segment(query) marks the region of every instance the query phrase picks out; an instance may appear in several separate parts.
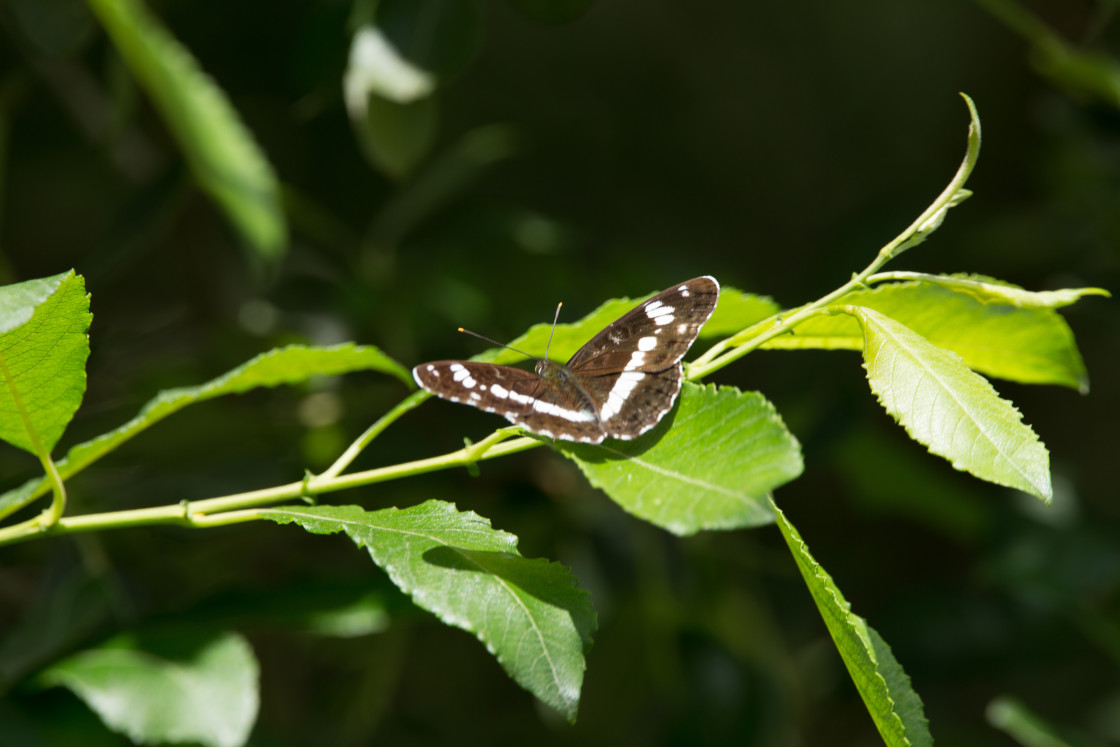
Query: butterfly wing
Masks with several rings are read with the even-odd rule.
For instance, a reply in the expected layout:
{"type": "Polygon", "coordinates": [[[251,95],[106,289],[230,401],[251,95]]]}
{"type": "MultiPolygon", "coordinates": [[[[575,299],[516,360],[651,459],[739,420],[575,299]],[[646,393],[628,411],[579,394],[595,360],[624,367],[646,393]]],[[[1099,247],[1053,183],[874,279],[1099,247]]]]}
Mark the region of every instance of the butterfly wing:
{"type": "Polygon", "coordinates": [[[551,361],[539,361],[537,373],[507,366],[467,361],[437,361],[414,367],[413,376],[422,388],[442,398],[498,414],[529,431],[547,437],[598,444],[608,437],[631,440],[653,428],[674,405],[682,385],[681,361],[712,314],[718,300],[719,286],[715,279],[704,275],[668,289],[635,307],[602,330],[577,351],[565,367],[551,361]]]}
{"type": "Polygon", "coordinates": [[[714,312],[719,296],[719,283],[711,276],[702,276],[676,285],[643,302],[607,326],[574,354],[567,364],[568,368],[582,376],[591,376],[629,371],[661,371],[671,367],[682,359],[697,338],[700,330],[714,312]]]}
{"type": "Polygon", "coordinates": [[[536,373],[512,367],[471,361],[435,361],[413,368],[413,377],[421,387],[441,398],[501,415],[511,422],[539,435],[589,443],[600,443],[606,435],[600,425],[591,402],[577,387],[563,384],[562,376],[556,385],[536,373]]]}
{"type": "Polygon", "coordinates": [[[718,300],[719,284],[713,277],[703,276],[674,286],[643,302],[606,327],[575,353],[567,367],[594,406],[594,410],[607,436],[625,440],[636,438],[654,427],[673,406],[682,386],[681,360],[698,337],[699,331],[713,313],[718,300]]]}

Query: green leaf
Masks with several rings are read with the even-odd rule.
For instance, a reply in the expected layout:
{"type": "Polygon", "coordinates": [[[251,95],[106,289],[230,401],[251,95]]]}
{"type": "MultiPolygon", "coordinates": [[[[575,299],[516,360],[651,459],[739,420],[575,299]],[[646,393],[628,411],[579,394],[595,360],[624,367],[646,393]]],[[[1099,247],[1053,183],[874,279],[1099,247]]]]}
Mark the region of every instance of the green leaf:
{"type": "MultiPolygon", "coordinates": [[[[408,371],[375,347],[347,343],[336,346],[318,347],[294,345],[266,352],[238,367],[202,385],[165,390],[144,405],[136,416],[120,427],[70,449],[66,458],[56,464],[62,479],[69,478],[144,430],[188,405],[225,395],[242,393],[254,388],[300,383],[314,376],[327,376],[362,370],[372,370],[391,374],[412,388],[413,382],[408,371]]],[[[45,478],[32,480],[0,496],[0,518],[9,514],[50,490],[45,478]]]]}
{"type": "Polygon", "coordinates": [[[173,742],[196,742],[213,747],[236,747],[245,744],[256,717],[259,699],[258,664],[246,640],[232,632],[218,633],[177,631],[159,634],[122,635],[99,647],[82,651],[48,668],[40,676],[44,686],[65,686],[83,700],[112,730],[125,734],[136,743],[173,742]]]}
{"type": "Polygon", "coordinates": [[[169,34],[138,0],[90,0],[90,5],[133,74],[152,100],[182,151],[199,186],[215,200],[244,239],[262,256],[275,259],[285,251],[287,240],[287,228],[281,208],[279,186],[271,166],[221,89],[200,68],[193,56],[169,34]]]}
{"type": "Polygon", "coordinates": [[[914,692],[908,677],[883,639],[860,617],[851,612],[849,605],[831,577],[814,559],[796,529],[777,506],[770,502],[777,523],[855,685],[885,744],[891,747],[910,745],[921,747],[933,744],[919,696],[914,692]]]}
{"type": "Polygon", "coordinates": [[[497,657],[504,670],[521,686],[574,722],[585,668],[584,654],[597,623],[587,593],[578,589],[570,572],[559,564],[540,559],[525,559],[516,551],[517,537],[491,528],[489,521],[471,512],[458,512],[453,504],[432,500],[408,509],[392,508],[369,512],[353,505],[261,510],[260,516],[282,524],[293,522],[316,534],[344,532],[369,552],[374,562],[388,573],[392,581],[418,605],[434,614],[444,622],[472,633],[497,657]]]}
{"type": "Polygon", "coordinates": [[[1054,728],[1032,712],[1019,699],[1004,696],[994,699],[988,706],[985,713],[988,723],[1007,734],[1024,747],[1070,747],[1070,743],[1064,740],[1054,728]]]}
{"type": "Polygon", "coordinates": [[[436,100],[431,96],[406,103],[399,103],[371,94],[366,98],[365,107],[358,118],[351,119],[364,153],[372,166],[389,176],[398,179],[410,176],[428,153],[435,141],[438,129],[438,109],[436,100]]]}
{"type": "MultiPolygon", "coordinates": [[[[973,294],[924,282],[909,282],[884,286],[847,295],[835,303],[873,309],[905,325],[938,346],[958,353],[968,367],[987,375],[1023,383],[1060,385],[1084,391],[1088,390],[1088,377],[1071,330],[1061,316],[1049,308],[1024,307],[982,302],[973,294]]],[[[815,316],[797,327],[792,334],[770,340],[764,347],[791,349],[816,348],[861,350],[864,335],[855,319],[844,315],[815,316]]]]}
{"type": "Polygon", "coordinates": [[[764,525],[774,521],[767,503],[768,492],[796,478],[804,470],[799,445],[785,427],[772,405],[758,392],[743,393],[732,387],[700,386],[686,382],[678,406],[653,430],[633,441],[610,441],[597,446],[556,441],[555,447],[575,462],[594,486],[600,488],[627,511],[680,536],[708,529],[729,529],[764,525]]]}
{"type": "Polygon", "coordinates": [[[860,322],[864,331],[864,366],[873,392],[887,411],[916,439],[932,452],[949,460],[956,468],[988,481],[1034,494],[1049,503],[1052,495],[1048,452],[1031,429],[1021,422],[1021,415],[1008,401],[1001,399],[985,378],[969,370],[955,353],[936,346],[901,323],[866,307],[846,307],[860,322]]]}
{"type": "Polygon", "coordinates": [[[982,275],[967,274],[936,275],[914,272],[893,272],[877,276],[885,279],[914,280],[941,286],[957,292],[966,293],[982,303],[1011,305],[1019,308],[1054,309],[1070,305],[1088,295],[1112,297],[1106,289],[1093,287],[1060,289],[1053,291],[1029,291],[1008,282],[982,275]]]}
{"type": "Polygon", "coordinates": [[[85,292],[83,279],[70,271],[56,276],[0,287],[0,438],[41,458],[50,454],[82,401],[86,385],[85,364],[90,352],[87,332],[92,318],[89,312],[89,297],[85,292]]]}

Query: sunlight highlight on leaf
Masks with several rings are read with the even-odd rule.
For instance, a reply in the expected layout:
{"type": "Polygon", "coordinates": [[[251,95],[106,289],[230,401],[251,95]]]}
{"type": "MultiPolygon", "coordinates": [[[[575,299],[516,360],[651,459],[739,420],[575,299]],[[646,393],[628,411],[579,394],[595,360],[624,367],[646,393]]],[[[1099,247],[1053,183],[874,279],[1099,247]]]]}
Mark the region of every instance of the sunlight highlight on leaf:
{"type": "Polygon", "coordinates": [[[555,447],[575,462],[594,486],[600,488],[628,512],[681,536],[704,530],[752,527],[770,523],[774,520],[767,504],[768,492],[798,477],[804,468],[798,443],[785,427],[772,404],[757,392],[742,392],[732,387],[700,386],[686,382],[676,408],[655,429],[633,441],[612,441],[596,446],[557,441],[555,447]]]}
{"type": "Polygon", "coordinates": [[[49,455],[80,405],[86,389],[85,364],[90,352],[87,332],[92,318],[83,279],[72,271],[52,277],[0,287],[0,327],[7,330],[0,337],[0,439],[40,457],[49,455]]]}
{"type": "Polygon", "coordinates": [[[1031,429],[1021,422],[1020,412],[998,395],[985,379],[968,369],[956,354],[935,345],[902,324],[867,307],[846,307],[862,324],[864,331],[864,364],[871,387],[886,411],[903,425],[911,437],[929,448],[931,452],[949,460],[957,468],[985,480],[1028,492],[1048,502],[1052,496],[1048,452],[1031,429]]]}

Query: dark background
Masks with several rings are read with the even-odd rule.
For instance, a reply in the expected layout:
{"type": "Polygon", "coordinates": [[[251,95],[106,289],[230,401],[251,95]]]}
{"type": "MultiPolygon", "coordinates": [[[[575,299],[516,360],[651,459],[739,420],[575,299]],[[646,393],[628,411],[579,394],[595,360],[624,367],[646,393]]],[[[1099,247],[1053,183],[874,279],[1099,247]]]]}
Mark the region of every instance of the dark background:
{"type": "MultiPolygon", "coordinates": [[[[461,3],[449,37],[456,52],[438,90],[439,135],[413,177],[391,180],[365,160],[340,102],[350,8],[345,2],[158,2],[151,7],[229,96],[285,183],[292,238],[286,258],[270,268],[242,245],[221,214],[196,188],[162,124],[80,5],[10,1],[0,6],[3,161],[0,212],[0,281],[13,282],[73,269],[85,276],[94,312],[87,398],[58,451],[122,423],[161,388],[201,383],[281,343],[355,341],[379,346],[405,364],[480,351],[457,325],[504,340],[549,317],[558,299],[571,320],[611,297],[645,294],[701,273],[792,306],[821,296],[861,269],[941,191],[964,155],[967,115],[959,90],[975,98],[985,138],[969,199],[931,239],[888,269],[986,273],[1035,290],[1087,285],[1120,288],[1120,96],[1096,96],[1037,69],[1028,44],[976,2],[751,3],[598,1],[567,22],[526,13],[547,3],[461,3]],[[451,186],[435,195],[424,177],[437,167],[451,186]]],[[[86,608],[56,610],[63,632],[43,636],[44,662],[120,628],[169,619],[238,626],[262,659],[262,708],[253,743],[451,743],[871,745],[879,739],[775,528],[676,538],[626,515],[558,456],[541,450],[484,464],[477,479],[455,470],[330,496],[374,508],[438,498],[477,512],[521,538],[521,553],[567,563],[592,595],[601,623],[588,663],[578,726],[568,727],[509,680],[476,640],[407,607],[348,541],[255,524],[210,531],[143,528],[32,543],[0,551],[0,631],[17,631],[29,608],[71,583],[92,587],[86,608]],[[251,609],[294,610],[308,588],[385,593],[395,622],[385,634],[352,639],[313,638],[251,609]]],[[[759,352],[718,373],[716,382],[762,391],[804,446],[806,473],[775,497],[858,612],[888,640],[924,702],[935,739],[952,746],[1014,744],[984,720],[991,699],[1010,694],[1085,744],[1120,742],[1120,549],[1115,482],[1119,404],[1116,304],[1094,297],[1066,310],[1092,378],[1091,394],[996,381],[1052,451],[1054,507],[966,477],[911,442],[874,401],[855,353],[759,352]]],[[[288,482],[323,467],[406,390],[388,377],[359,374],[302,388],[256,392],[178,413],[73,482],[71,512],[168,504],[288,482]]],[[[450,451],[496,426],[495,418],[434,400],[402,420],[354,466],[371,467],[450,451]]],[[[17,687],[0,706],[0,720],[49,743],[115,743],[71,694],[17,687]]],[[[1055,0],[1029,5],[1051,29],[1080,50],[1116,51],[1112,4],[1055,0]]],[[[19,484],[37,469],[26,453],[0,449],[0,488],[19,484]]]]}

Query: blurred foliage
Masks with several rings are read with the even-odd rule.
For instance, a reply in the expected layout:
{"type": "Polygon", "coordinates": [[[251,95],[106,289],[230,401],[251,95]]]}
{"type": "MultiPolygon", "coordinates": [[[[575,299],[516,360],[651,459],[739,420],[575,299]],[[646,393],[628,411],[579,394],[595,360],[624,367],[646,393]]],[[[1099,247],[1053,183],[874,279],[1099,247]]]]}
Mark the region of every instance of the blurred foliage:
{"type": "MultiPolygon", "coordinates": [[[[57,453],[123,423],[160,389],[201,384],[266,350],[286,344],[372,343],[404,363],[477,353],[457,325],[505,340],[546,319],[559,299],[576,319],[606,298],[645,293],[702,272],[792,306],[839,285],[929,202],[960,162],[962,89],[978,102],[987,136],[968,200],[935,236],[891,269],[982,272],[1034,290],[1087,285],[1120,288],[1120,116],[1115,75],[1119,38],[1113,2],[781,4],[589,2],[585,0],[387,3],[355,7],[338,0],[279,0],[273,4],[149,1],[150,13],[216,84],[277,175],[289,234],[286,256],[263,268],[244,235],[199,185],[197,163],[81,1],[9,0],[0,9],[0,283],[79,270],[94,298],[87,394],[57,453]],[[390,146],[391,163],[375,157],[386,137],[415,136],[381,101],[356,120],[343,91],[356,33],[373,25],[435,81],[425,139],[390,146]]],[[[478,478],[452,471],[344,494],[370,510],[447,499],[519,537],[522,554],[564,562],[589,592],[600,619],[575,727],[536,707],[475,640],[410,607],[348,543],[253,524],[214,530],[135,529],[4,548],[0,562],[0,730],[7,744],[119,744],[77,699],[63,690],[34,691],[25,678],[64,656],[156,619],[235,626],[248,637],[264,677],[255,743],[425,743],[870,744],[876,732],[774,527],[678,539],[621,513],[559,456],[537,451],[481,465],[478,478]],[[313,620],[358,617],[377,593],[392,624],[332,636],[313,620]]],[[[1076,332],[1093,392],[997,383],[1052,450],[1054,507],[966,478],[907,440],[875,404],[853,354],[762,351],[719,373],[718,381],[765,393],[804,446],[806,473],[775,498],[857,611],[886,639],[924,701],[934,737],[950,745],[1015,744],[984,715],[997,696],[1090,745],[1120,741],[1120,519],[1114,477],[1120,407],[1120,314],[1113,303],[1090,298],[1063,312],[1076,332]]],[[[360,373],[291,390],[265,390],[186,410],[115,453],[70,485],[70,511],[121,510],[285,483],[319,469],[407,391],[391,378],[360,373]]],[[[493,427],[493,417],[434,401],[407,416],[356,467],[390,464],[456,448],[493,427]]],[[[39,474],[30,455],[0,449],[0,490],[39,474]]]]}

